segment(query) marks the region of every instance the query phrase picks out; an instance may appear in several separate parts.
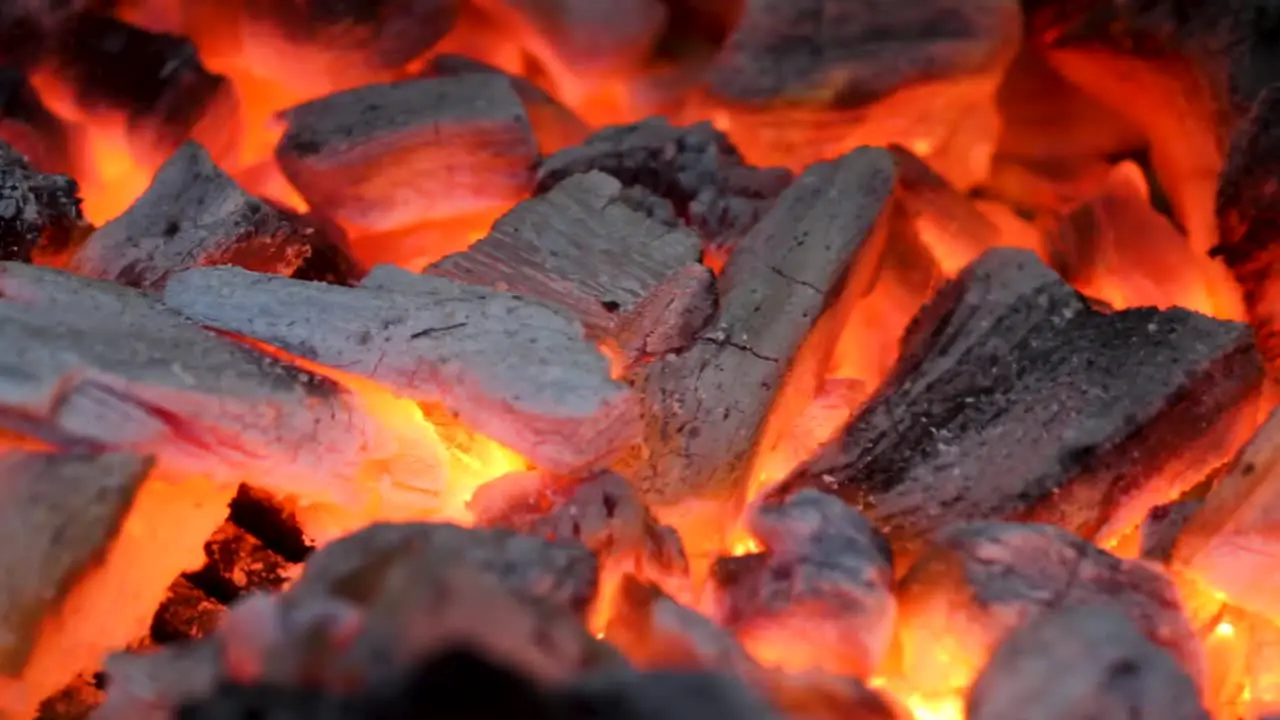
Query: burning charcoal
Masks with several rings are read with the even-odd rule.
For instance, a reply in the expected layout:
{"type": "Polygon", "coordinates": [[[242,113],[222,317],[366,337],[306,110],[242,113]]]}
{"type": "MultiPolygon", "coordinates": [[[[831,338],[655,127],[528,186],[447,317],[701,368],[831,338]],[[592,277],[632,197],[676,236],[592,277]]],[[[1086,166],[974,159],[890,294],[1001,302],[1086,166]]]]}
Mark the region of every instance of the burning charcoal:
{"type": "Polygon", "coordinates": [[[831,676],[813,672],[794,674],[772,671],[764,674],[757,681],[773,706],[791,720],[906,720],[910,715],[896,703],[856,678],[831,676]]]}
{"type": "Polygon", "coordinates": [[[765,546],[765,552],[717,560],[712,571],[713,603],[718,621],[741,639],[755,658],[773,666],[797,670],[818,668],[837,674],[866,678],[876,669],[889,647],[896,615],[891,562],[885,541],[862,516],[833,497],[815,492],[797,493],[784,504],[762,506],[750,517],[749,528],[765,546]]]}
{"type": "Polygon", "coordinates": [[[1044,613],[1013,632],[1000,644],[967,696],[966,717],[975,720],[1072,720],[1085,717],[1101,720],[1209,720],[1209,715],[1202,707],[1197,686],[1167,651],[1151,642],[1125,614],[1109,606],[1069,607],[1044,613]]]}
{"type": "Polygon", "coordinates": [[[590,127],[571,110],[526,78],[508,75],[499,69],[462,55],[440,54],[432,57],[420,73],[425,77],[451,77],[475,74],[490,74],[506,78],[522,101],[534,132],[538,139],[541,154],[548,155],[584,142],[590,133],[590,127]]]}
{"type": "Polygon", "coordinates": [[[102,703],[93,713],[93,720],[171,720],[171,712],[183,703],[210,696],[224,675],[222,666],[224,649],[211,640],[161,646],[148,652],[117,653],[106,658],[104,668],[107,692],[102,703]]]}
{"type": "Polygon", "coordinates": [[[282,501],[267,491],[248,485],[241,485],[230,504],[229,520],[233,523],[264,543],[272,551],[290,563],[302,563],[315,548],[301,528],[297,514],[282,501]]]}
{"type": "Polygon", "coordinates": [[[1143,308],[1106,314],[1089,309],[1084,299],[1028,251],[997,248],[983,255],[920,311],[903,337],[901,359],[882,387],[836,438],[774,490],[778,495],[806,487],[831,492],[862,509],[888,534],[896,552],[909,561],[924,538],[949,523],[997,518],[1051,522],[1105,544],[1139,525],[1149,508],[1190,487],[1226,458],[1244,425],[1253,421],[1262,368],[1247,327],[1176,309],[1143,308]]]}
{"type": "Polygon", "coordinates": [[[407,273],[391,288],[368,287],[348,288],[257,274],[234,268],[198,268],[173,275],[164,292],[164,303],[202,324],[254,338],[309,359],[375,379],[408,398],[442,404],[475,431],[502,443],[548,471],[571,473],[616,453],[635,439],[638,429],[635,395],[610,377],[607,360],[584,338],[581,326],[549,309],[513,295],[407,273]]]}
{"type": "Polygon", "coordinates": [[[1140,557],[1153,562],[1168,563],[1172,558],[1173,550],[1178,538],[1186,524],[1204,505],[1204,495],[1195,496],[1194,491],[1174,502],[1156,506],[1150,511],[1139,529],[1140,557]]]}
{"type": "Polygon", "coordinates": [[[212,634],[216,629],[225,609],[224,605],[211,597],[184,577],[179,576],[169,587],[167,596],[153,617],[149,636],[158,643],[168,643],[199,638],[212,634]]]}
{"type": "Polygon", "coordinates": [[[1197,578],[1210,587],[1229,596],[1234,604],[1274,620],[1280,620],[1280,579],[1274,569],[1280,552],[1273,529],[1276,508],[1280,506],[1280,453],[1280,440],[1280,411],[1275,411],[1262,425],[1184,526],[1173,549],[1171,565],[1197,578]]]}
{"type": "Polygon", "coordinates": [[[68,177],[42,173],[32,168],[28,162],[11,147],[0,141],[0,261],[31,261],[36,252],[57,253],[68,249],[91,231],[81,212],[77,183],[68,177]]]}
{"type": "Polygon", "coordinates": [[[1239,284],[1259,348],[1271,370],[1280,369],[1280,319],[1277,315],[1275,299],[1280,283],[1280,250],[1272,240],[1280,229],[1280,193],[1273,187],[1275,172],[1280,166],[1280,86],[1276,84],[1262,93],[1251,113],[1234,136],[1219,183],[1216,201],[1217,220],[1221,234],[1212,252],[1226,264],[1239,284]]]}
{"type": "MultiPolygon", "coordinates": [[[[388,428],[376,423],[359,398],[332,381],[282,363],[241,344],[202,330],[134,290],[45,268],[5,262],[0,265],[0,424],[58,445],[121,447],[160,456],[163,465],[177,473],[228,483],[224,507],[242,476],[253,476],[275,492],[304,495],[308,502],[351,502],[361,506],[375,487],[357,483],[364,464],[400,450],[388,428]]],[[[201,543],[226,515],[223,506],[215,523],[205,530],[201,543]]]]}
{"type": "Polygon", "coordinates": [[[102,702],[103,692],[90,678],[80,674],[61,690],[42,701],[36,713],[36,720],[83,720],[90,717],[94,710],[102,702]]]}
{"type": "Polygon", "coordinates": [[[292,576],[293,565],[266,548],[261,542],[230,522],[226,522],[214,532],[205,546],[206,564],[188,578],[218,601],[229,603],[246,592],[276,590],[284,586],[292,576]]]}
{"type": "MultiPolygon", "coordinates": [[[[1151,641],[1169,651],[1187,673],[1197,680],[1203,675],[1199,639],[1185,617],[1173,583],[1157,569],[1140,561],[1122,560],[1061,529],[1047,525],[996,523],[957,525],[939,534],[930,549],[914,564],[900,583],[898,596],[902,621],[898,631],[903,673],[921,691],[947,692],[968,687],[996,646],[1014,630],[1056,608],[1100,604],[1116,606],[1151,641]]],[[[1047,643],[1042,652],[1052,652],[1047,643]]]]}
{"type": "Polygon", "coordinates": [[[598,471],[567,479],[556,478],[540,473],[515,473],[490,482],[477,489],[468,504],[478,527],[503,528],[552,540],[571,539],[581,542],[606,564],[619,563],[649,580],[677,582],[688,575],[689,568],[679,537],[671,528],[658,524],[627,481],[613,472],[598,471]]]}
{"type": "Polygon", "coordinates": [[[211,73],[201,64],[196,47],[186,38],[148,31],[103,14],[90,12],[77,15],[59,35],[52,61],[59,80],[65,82],[79,107],[91,110],[106,109],[123,113],[127,118],[135,150],[166,156],[191,136],[219,154],[232,148],[235,137],[230,129],[238,127],[238,103],[234,89],[225,77],[211,73]]]}
{"type": "Polygon", "coordinates": [[[79,274],[119,282],[142,290],[159,292],[172,274],[191,267],[210,265],[234,265],[261,272],[289,275],[298,270],[328,239],[316,228],[304,224],[301,219],[249,195],[213,163],[206,151],[195,142],[187,142],[160,168],[148,189],[125,213],[93,233],[71,259],[69,269],[79,274]]]}
{"type": "Polygon", "coordinates": [[[105,653],[143,635],[172,578],[198,558],[198,548],[225,508],[226,497],[196,481],[186,483],[179,493],[156,472],[150,459],[128,454],[65,454],[12,450],[0,455],[0,476],[3,480],[0,526],[4,531],[1,576],[7,579],[0,610],[6,642],[0,655],[0,675],[23,691],[4,693],[3,712],[14,717],[31,717],[37,702],[59,689],[79,672],[92,672],[105,653]]]}
{"type": "Polygon", "coordinates": [[[684,228],[672,228],[637,213],[621,202],[622,184],[606,174],[594,172],[569,178],[545,195],[522,202],[495,223],[490,234],[463,252],[451,255],[428,267],[423,273],[481,286],[501,289],[563,308],[582,323],[591,339],[615,343],[629,362],[646,353],[651,333],[622,331],[637,328],[686,328],[683,340],[688,343],[713,311],[711,272],[697,265],[701,247],[698,238],[684,228]],[[695,280],[683,284],[671,282],[675,275],[693,275],[695,280]]]}
{"type": "Polygon", "coordinates": [[[70,167],[67,132],[60,119],[50,112],[23,72],[15,68],[0,66],[0,140],[11,145],[22,155],[28,158],[34,167],[44,172],[66,173],[70,167]]]}
{"type": "Polygon", "coordinates": [[[763,220],[747,235],[719,277],[719,309],[710,326],[699,333],[694,345],[682,354],[660,358],[645,367],[639,384],[646,396],[645,458],[626,470],[646,501],[680,531],[687,547],[696,546],[699,551],[723,547],[718,534],[734,504],[744,497],[748,463],[791,361],[826,306],[834,304],[841,293],[865,294],[870,268],[877,266],[881,243],[875,239],[880,217],[892,196],[894,181],[892,161],[885,151],[867,148],[813,167],[786,190],[763,220]]]}
{"type": "Polygon", "coordinates": [[[538,191],[544,193],[575,175],[596,170],[612,175],[625,185],[640,185],[672,202],[678,214],[712,246],[733,246],[761,219],[792,180],[791,172],[781,168],[757,168],[747,164],[731,141],[708,122],[685,127],[674,126],[662,119],[650,119],[632,125],[604,128],[587,139],[584,144],[570,147],[543,160],[538,169],[538,191]]]}
{"type": "Polygon", "coordinates": [[[317,99],[284,112],[288,128],[275,151],[283,173],[314,208],[351,231],[382,232],[510,204],[523,200],[532,188],[534,163],[538,150],[525,109],[508,80],[484,73],[456,77],[414,80],[366,86],[317,99]]]}

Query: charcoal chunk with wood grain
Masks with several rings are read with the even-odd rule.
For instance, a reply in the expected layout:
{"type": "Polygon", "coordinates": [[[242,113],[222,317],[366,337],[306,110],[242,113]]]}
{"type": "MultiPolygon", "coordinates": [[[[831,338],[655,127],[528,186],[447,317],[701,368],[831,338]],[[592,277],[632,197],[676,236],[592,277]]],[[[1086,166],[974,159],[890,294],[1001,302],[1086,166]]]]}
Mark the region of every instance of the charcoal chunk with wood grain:
{"type": "Polygon", "coordinates": [[[901,357],[880,389],[831,441],[772,491],[782,495],[806,487],[834,493],[862,510],[888,534],[896,553],[908,562],[927,536],[953,522],[999,518],[1050,522],[1104,543],[1139,525],[1150,508],[1191,487],[1228,458],[1241,428],[1252,421],[1263,370],[1248,327],[1179,309],[1142,308],[1109,313],[1098,312],[1029,251],[998,249],[988,251],[945,287],[916,316],[903,337],[901,357]]]}

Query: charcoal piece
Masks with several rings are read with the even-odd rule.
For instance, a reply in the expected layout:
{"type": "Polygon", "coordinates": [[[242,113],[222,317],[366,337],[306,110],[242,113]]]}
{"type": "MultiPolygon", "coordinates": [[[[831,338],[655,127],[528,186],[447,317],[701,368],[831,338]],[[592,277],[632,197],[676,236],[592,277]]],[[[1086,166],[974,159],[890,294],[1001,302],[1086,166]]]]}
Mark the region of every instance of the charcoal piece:
{"type": "Polygon", "coordinates": [[[978,75],[1003,66],[1013,57],[1022,28],[1018,3],[1001,0],[970,2],[935,0],[926,3],[850,2],[843,0],[757,0],[746,4],[743,16],[725,44],[710,73],[710,89],[716,95],[735,102],[759,104],[819,98],[836,106],[858,106],[872,103],[910,85],[941,79],[978,75]]]}
{"type": "Polygon", "coordinates": [[[55,254],[66,251],[85,237],[92,230],[83,216],[76,182],[69,177],[43,173],[36,170],[12,147],[0,141],[0,261],[15,261],[30,262],[37,253],[55,254]]]}
{"type": "Polygon", "coordinates": [[[1125,614],[1109,606],[1070,606],[1044,613],[1011,633],[999,646],[967,695],[965,716],[974,720],[1068,720],[1085,717],[1101,720],[1209,720],[1210,716],[1202,706],[1196,683],[1166,650],[1152,643],[1125,614]]]}
{"type": "Polygon", "coordinates": [[[36,720],[84,720],[90,717],[103,698],[103,692],[90,677],[79,675],[63,688],[43,701],[38,708],[35,715],[36,720]]]}
{"type": "Polygon", "coordinates": [[[1139,525],[1149,508],[1190,487],[1228,456],[1242,424],[1252,421],[1262,368],[1247,327],[1176,309],[1143,308],[1106,314],[1097,311],[1030,252],[998,248],[982,255],[920,311],[903,337],[901,357],[885,383],[839,435],[773,491],[780,496],[803,487],[834,493],[867,513],[906,561],[929,534],[954,522],[999,518],[1050,522],[1105,544],[1139,525]]]}
{"type": "Polygon", "coordinates": [[[679,537],[672,528],[659,524],[627,481],[611,471],[597,471],[570,478],[560,478],[537,472],[511,474],[489,482],[477,489],[467,505],[478,527],[500,528],[553,540],[562,539],[580,541],[606,565],[621,565],[647,579],[676,581],[687,576],[689,568],[679,537]]]}
{"type": "Polygon", "coordinates": [[[863,516],[830,495],[811,491],[796,494],[782,504],[757,507],[748,520],[748,528],[764,546],[764,552],[716,560],[712,570],[711,583],[715,618],[738,637],[756,658],[769,665],[791,669],[821,669],[834,674],[866,678],[877,668],[889,647],[898,608],[893,595],[892,563],[885,542],[863,516]]]}
{"type": "Polygon", "coordinates": [[[60,80],[67,83],[76,102],[87,111],[108,110],[125,114],[132,137],[163,157],[174,151],[185,140],[192,136],[218,153],[229,150],[235,137],[228,130],[237,127],[239,111],[235,91],[226,77],[209,72],[201,63],[196,46],[187,38],[149,31],[129,24],[107,14],[88,12],[75,16],[58,35],[51,60],[60,80]]]}
{"type": "Polygon", "coordinates": [[[250,485],[241,485],[230,504],[229,520],[262,542],[265,546],[289,563],[303,563],[314,549],[314,545],[302,530],[296,513],[271,493],[250,485]]]}
{"type": "Polygon", "coordinates": [[[1202,495],[1181,498],[1173,502],[1153,507],[1139,528],[1139,556],[1153,562],[1170,563],[1176,542],[1186,524],[1203,507],[1205,499],[1202,495]]]}
{"type": "Polygon", "coordinates": [[[541,161],[537,171],[537,192],[545,193],[574,175],[595,170],[611,175],[625,185],[641,185],[671,202],[678,213],[707,243],[728,248],[740,240],[766,213],[792,180],[791,172],[782,168],[759,168],[748,165],[730,139],[707,122],[686,126],[674,126],[664,119],[656,118],[629,125],[604,128],[588,138],[583,144],[569,147],[541,161]]]}
{"type": "Polygon", "coordinates": [[[1206,586],[1229,596],[1233,604],[1273,620],[1280,620],[1280,582],[1274,569],[1274,561],[1280,554],[1273,530],[1276,508],[1280,506],[1280,441],[1280,411],[1273,412],[1237,456],[1178,534],[1170,562],[1171,566],[1196,578],[1206,586]]]}
{"type": "Polygon", "coordinates": [[[1000,642],[1016,629],[1054,609],[1086,605],[1110,605],[1122,613],[1151,641],[1171,653],[1185,672],[1197,681],[1204,675],[1199,637],[1186,618],[1174,584],[1160,570],[1141,561],[1120,559],[1065,531],[1050,525],[999,523],[958,524],[936,535],[931,545],[900,581],[898,596],[902,621],[898,630],[902,668],[911,686],[925,693],[966,689],[1000,642]]]}
{"type": "Polygon", "coordinates": [[[1280,368],[1280,318],[1275,309],[1275,289],[1280,281],[1280,251],[1273,239],[1280,228],[1280,192],[1272,186],[1275,172],[1280,166],[1280,83],[1264,91],[1233,137],[1219,181],[1216,198],[1216,215],[1220,236],[1211,254],[1225,262],[1240,287],[1256,341],[1272,375],[1280,368]]]}
{"type": "Polygon", "coordinates": [[[107,656],[104,666],[106,694],[93,716],[94,720],[137,720],[145,718],[170,718],[173,712],[185,702],[210,696],[225,677],[223,663],[226,652],[217,642],[202,640],[193,642],[181,642],[141,651],[118,653],[107,656]]]}
{"type": "Polygon", "coordinates": [[[268,29],[286,42],[305,47],[318,47],[349,58],[351,63],[376,68],[397,70],[430,49],[454,27],[462,4],[459,0],[376,0],[372,2],[344,0],[261,0],[244,5],[245,22],[256,30],[268,29]]]}
{"type": "Polygon", "coordinates": [[[166,596],[153,617],[149,635],[153,641],[162,644],[194,639],[210,635],[216,629],[225,609],[225,605],[211,597],[184,577],[180,576],[170,585],[166,596]]]}
{"type": "Polygon", "coordinates": [[[352,232],[383,232],[513,204],[525,198],[532,189],[534,164],[538,151],[527,113],[508,80],[484,73],[453,77],[418,79],[370,85],[322,97],[284,112],[287,128],[276,149],[276,157],[285,175],[314,209],[352,232]]]}
{"type": "Polygon", "coordinates": [[[0,379],[0,424],[39,431],[40,436],[155,454],[174,472],[228,484],[228,500],[243,477],[253,477],[275,493],[303,496],[310,503],[348,502],[362,507],[380,483],[362,483],[361,470],[368,462],[405,455],[388,428],[376,421],[359,397],[329,379],[295,367],[229,339],[205,331],[146,296],[114,283],[89,279],[46,268],[13,263],[0,264],[0,379]]]}
{"type": "MultiPolygon", "coordinates": [[[[69,142],[66,129],[60,119],[48,110],[41,98],[22,71],[14,67],[0,65],[0,140],[12,146],[41,172],[66,174],[70,169],[69,142]]],[[[0,18],[0,28],[4,21],[0,18]]]]}
{"type": "Polygon", "coordinates": [[[357,603],[368,602],[379,596],[388,572],[401,560],[416,567],[456,565],[471,568],[497,580],[503,588],[517,596],[562,607],[582,615],[596,594],[597,560],[589,550],[576,541],[544,539],[503,530],[467,529],[451,525],[423,523],[390,524],[380,522],[324,546],[310,557],[299,580],[289,589],[292,596],[335,595],[357,603]]]}
{"type": "Polygon", "coordinates": [[[612,342],[630,364],[652,349],[664,350],[662,342],[649,343],[653,328],[683,328],[686,343],[704,325],[714,308],[709,299],[711,274],[699,266],[700,244],[694,233],[651,220],[621,203],[622,184],[606,174],[594,172],[569,178],[544,195],[523,202],[497,220],[489,234],[463,252],[447,256],[424,270],[425,274],[515,293],[564,309],[580,321],[592,340],[612,342]],[[678,282],[676,276],[694,275],[693,282],[678,282]]]}
{"type": "Polygon", "coordinates": [[[645,455],[625,470],[651,507],[663,506],[689,546],[695,533],[704,537],[701,550],[723,547],[716,535],[735,503],[744,499],[747,467],[770,409],[795,355],[823,311],[845,293],[858,298],[868,289],[870,269],[878,266],[883,234],[880,218],[892,195],[895,177],[890,156],[883,150],[866,148],[812,167],[784,192],[765,218],[745,238],[719,276],[719,309],[686,352],[660,358],[645,366],[637,383],[645,396],[645,455]],[[670,515],[676,505],[681,506],[680,519],[670,515]]]}
{"type": "Polygon", "coordinates": [[[391,267],[365,280],[372,287],[347,288],[248,272],[234,268],[197,268],[173,275],[164,291],[164,303],[203,325],[257,339],[308,359],[380,381],[401,396],[442,405],[473,430],[506,445],[548,471],[570,473],[608,458],[635,440],[639,429],[636,395],[610,377],[607,359],[585,339],[580,325],[550,309],[514,295],[400,271],[390,286],[377,287],[377,278],[397,270],[391,267]]]}
{"type": "Polygon", "coordinates": [[[195,266],[232,265],[260,272],[291,276],[314,254],[335,252],[328,237],[295,215],[247,194],[236,182],[215,165],[204,148],[193,142],[184,143],[157,172],[147,190],[127,211],[90,235],[70,260],[69,269],[78,274],[117,282],[149,292],[161,291],[172,274],[195,266]]]}
{"type": "Polygon", "coordinates": [[[524,77],[509,75],[495,67],[466,56],[442,53],[433,56],[424,66],[420,73],[424,77],[451,77],[474,74],[490,74],[506,78],[523,103],[533,130],[538,140],[540,152],[544,156],[583,143],[590,133],[590,128],[582,119],[558,100],[524,77]]]}
{"type": "Polygon", "coordinates": [[[188,574],[188,579],[219,602],[228,604],[247,592],[279,590],[292,577],[293,565],[265,547],[261,542],[228,520],[216,530],[205,545],[204,550],[207,561],[200,569],[188,574]]]}

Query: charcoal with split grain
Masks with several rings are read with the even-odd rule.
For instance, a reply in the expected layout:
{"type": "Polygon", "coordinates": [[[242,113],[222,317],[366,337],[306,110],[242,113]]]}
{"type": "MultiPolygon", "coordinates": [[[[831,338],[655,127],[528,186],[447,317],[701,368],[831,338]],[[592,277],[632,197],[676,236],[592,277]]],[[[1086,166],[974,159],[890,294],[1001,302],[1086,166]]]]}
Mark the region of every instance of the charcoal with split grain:
{"type": "Polygon", "coordinates": [[[775,491],[778,496],[805,487],[834,493],[862,510],[888,534],[896,552],[908,561],[927,536],[953,522],[999,518],[1050,522],[1104,542],[1118,538],[1141,522],[1149,508],[1187,489],[1227,459],[1239,428],[1252,420],[1263,370],[1248,327],[1179,309],[1143,308],[1107,313],[1097,311],[1030,251],[998,249],[986,252],[943,289],[915,317],[904,335],[899,361],[874,396],[823,449],[795,470],[775,491]]]}
{"type": "Polygon", "coordinates": [[[373,271],[361,287],[351,288],[296,280],[230,268],[197,268],[174,275],[164,289],[165,304],[199,323],[266,342],[296,355],[379,381],[400,396],[444,406],[472,430],[506,445],[548,471],[571,473],[608,458],[635,440],[640,430],[636,394],[610,376],[609,362],[585,336],[581,325],[547,307],[508,293],[461,284],[444,278],[414,275],[390,267],[373,271]]]}

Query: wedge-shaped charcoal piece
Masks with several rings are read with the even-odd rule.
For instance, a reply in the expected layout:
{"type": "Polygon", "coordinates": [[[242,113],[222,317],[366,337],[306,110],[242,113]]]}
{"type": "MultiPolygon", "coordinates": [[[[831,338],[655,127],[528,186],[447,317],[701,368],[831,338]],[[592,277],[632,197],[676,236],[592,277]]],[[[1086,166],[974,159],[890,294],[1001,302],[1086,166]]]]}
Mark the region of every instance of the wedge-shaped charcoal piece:
{"type": "Polygon", "coordinates": [[[756,658],[767,665],[796,670],[821,669],[836,674],[867,678],[878,666],[889,648],[898,607],[893,595],[892,565],[886,542],[861,515],[833,497],[815,491],[797,494],[783,504],[758,507],[749,520],[749,528],[765,548],[764,552],[717,560],[712,571],[713,603],[717,620],[737,635],[756,658]]]}
{"type": "Polygon", "coordinates": [[[657,359],[645,367],[640,385],[646,397],[645,455],[627,472],[651,507],[681,505],[682,519],[671,518],[687,544],[723,548],[714,536],[734,502],[744,498],[749,462],[767,415],[795,355],[826,306],[834,304],[841,293],[863,294],[868,270],[879,264],[879,220],[892,195],[895,180],[892,160],[884,150],[867,148],[813,167],[789,187],[769,213],[742,242],[719,277],[719,310],[685,353],[657,359]],[[691,541],[695,527],[703,541],[691,541]]]}
{"type": "Polygon", "coordinates": [[[914,545],[951,522],[992,519],[1027,519],[1049,522],[1107,543],[1138,525],[1150,508],[1191,487],[1229,456],[1242,428],[1256,417],[1255,397],[1263,372],[1247,326],[1208,318],[1177,308],[1165,311],[1147,308],[1104,314],[1088,308],[1086,301],[1028,251],[999,249],[987,252],[947,286],[918,314],[904,336],[900,360],[883,386],[836,438],[783,482],[780,493],[804,487],[829,491],[864,509],[904,558],[914,557],[914,545]]]}
{"type": "Polygon", "coordinates": [[[608,127],[597,132],[580,145],[572,146],[543,160],[538,166],[538,192],[546,192],[572,176],[594,170],[606,173],[628,186],[643,186],[671,202],[677,213],[706,241],[716,247],[732,247],[759,221],[793,179],[791,172],[782,168],[757,168],[748,164],[727,136],[706,122],[685,127],[672,125],[664,119],[655,118],[624,126],[608,127]]]}
{"type": "Polygon", "coordinates": [[[0,509],[4,551],[0,556],[4,580],[0,612],[4,641],[0,646],[0,685],[5,686],[2,710],[9,717],[31,717],[37,704],[81,672],[93,672],[105,653],[143,636],[174,575],[198,562],[200,544],[224,514],[231,491],[196,478],[179,479],[152,472],[152,460],[126,453],[84,454],[8,451],[0,455],[0,509]]]}
{"type": "Polygon", "coordinates": [[[443,404],[474,430],[510,447],[543,468],[555,472],[572,472],[614,454],[636,438],[638,431],[636,400],[628,388],[610,378],[608,362],[584,337],[581,325],[549,309],[513,295],[387,269],[367,279],[374,287],[347,288],[254,273],[232,268],[197,268],[173,276],[164,292],[164,303],[204,325],[254,338],[315,361],[378,380],[405,397],[443,404]]]}
{"type": "Polygon", "coordinates": [[[611,471],[598,471],[568,478],[534,472],[513,474],[496,479],[477,489],[467,506],[479,527],[502,528],[549,539],[573,539],[581,542],[598,556],[606,571],[633,572],[648,580],[663,584],[674,583],[676,588],[688,577],[689,567],[679,537],[672,528],[659,524],[627,481],[611,471]]]}
{"type": "Polygon", "coordinates": [[[629,344],[620,348],[628,359],[644,354],[649,336],[646,332],[626,332],[645,311],[658,317],[643,317],[639,325],[691,328],[690,336],[702,327],[714,308],[709,298],[712,274],[699,265],[700,241],[690,230],[659,223],[628,207],[622,199],[623,187],[617,180],[598,171],[569,178],[546,194],[519,204],[495,223],[491,232],[464,252],[453,254],[428,267],[423,273],[527,296],[564,309],[580,320],[591,338],[629,344]],[[676,273],[694,275],[692,282],[676,283],[676,273]]]}
{"type": "Polygon", "coordinates": [[[323,97],[284,112],[288,127],[275,152],[284,174],[315,209],[352,231],[379,232],[512,204],[526,197],[532,188],[534,163],[539,150],[524,107],[507,79],[482,73],[455,77],[421,79],[371,85],[323,97]]]}
{"type": "Polygon", "coordinates": [[[247,194],[238,184],[215,165],[205,150],[195,142],[184,143],[157,172],[148,189],[125,213],[92,234],[71,259],[68,269],[79,274],[114,281],[147,291],[160,291],[173,273],[195,266],[233,265],[260,272],[291,276],[313,255],[332,251],[318,246],[332,243],[320,229],[302,221],[299,217],[247,194]]]}
{"type": "Polygon", "coordinates": [[[108,282],[87,279],[50,269],[12,263],[0,264],[0,424],[57,445],[120,447],[160,456],[164,465],[180,472],[227,481],[232,489],[246,475],[277,492],[304,496],[309,502],[342,501],[362,503],[372,488],[356,482],[364,463],[396,450],[388,430],[376,424],[359,399],[332,381],[285,364],[235,342],[207,332],[136,291],[108,282]]]}
{"type": "Polygon", "coordinates": [[[1229,595],[1232,603],[1280,622],[1280,581],[1273,570],[1276,559],[1280,557],[1280,541],[1273,530],[1275,513],[1280,506],[1280,412],[1273,412],[1236,458],[1228,470],[1183,527],[1174,546],[1171,564],[1218,591],[1229,595]]]}
{"type": "Polygon", "coordinates": [[[1064,720],[1087,717],[1103,720],[1210,720],[1202,705],[1196,683],[1166,650],[1152,643],[1125,614],[1109,606],[1066,607],[1048,612],[1026,623],[1002,641],[968,695],[965,716],[974,720],[1064,720]]]}
{"type": "Polygon", "coordinates": [[[966,689],[1000,642],[1015,629],[1057,607],[1109,604],[1127,616],[1148,639],[1170,652],[1185,671],[1198,681],[1203,675],[1200,643],[1181,607],[1175,587],[1161,571],[1141,561],[1120,559],[1057,527],[1036,524],[978,523],[954,526],[939,534],[927,552],[912,566],[899,585],[901,662],[904,674],[919,690],[941,692],[966,689]]]}
{"type": "Polygon", "coordinates": [[[82,215],[77,183],[69,177],[42,173],[36,170],[12,147],[0,141],[0,261],[31,261],[36,252],[55,254],[66,251],[92,230],[82,215]]]}
{"type": "MultiPolygon", "coordinates": [[[[68,133],[61,120],[50,112],[24,73],[15,67],[2,67],[0,71],[0,140],[12,146],[22,155],[29,159],[33,166],[45,172],[66,173],[70,166],[68,133]]],[[[0,28],[5,21],[0,17],[0,28]]]]}
{"type": "Polygon", "coordinates": [[[588,125],[571,110],[565,107],[555,98],[526,78],[507,74],[495,67],[463,55],[441,54],[432,57],[420,73],[425,77],[453,77],[480,73],[500,76],[509,80],[516,93],[523,102],[542,154],[547,155],[582,143],[590,133],[588,125]]]}

